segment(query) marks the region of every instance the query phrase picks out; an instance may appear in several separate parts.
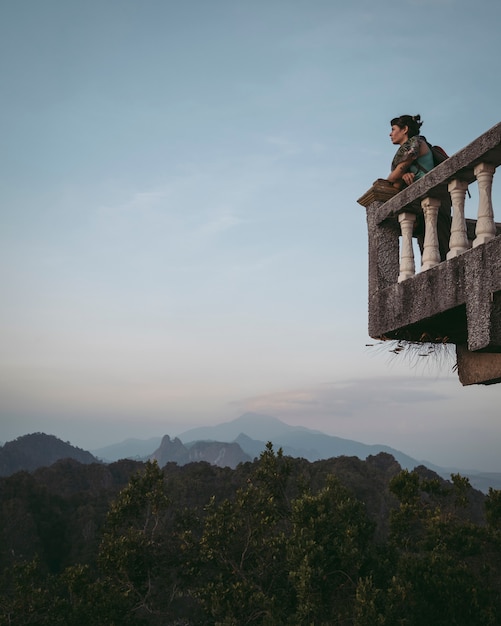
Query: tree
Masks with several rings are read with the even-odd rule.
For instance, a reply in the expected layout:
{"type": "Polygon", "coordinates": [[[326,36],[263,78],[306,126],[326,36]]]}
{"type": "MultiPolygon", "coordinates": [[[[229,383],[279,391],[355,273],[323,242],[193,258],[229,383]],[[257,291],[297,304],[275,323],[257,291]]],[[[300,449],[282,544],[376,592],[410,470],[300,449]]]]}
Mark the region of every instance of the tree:
{"type": "Polygon", "coordinates": [[[294,501],[292,507],[292,530],[288,543],[289,575],[297,595],[297,604],[294,618],[298,624],[327,624],[340,623],[351,618],[358,580],[363,567],[368,560],[374,525],[368,518],[363,504],[356,500],[332,475],[323,489],[316,494],[306,493],[294,501]]]}
{"type": "Polygon", "coordinates": [[[291,603],[291,588],[288,580],[286,564],[286,539],[289,529],[288,513],[289,509],[286,493],[289,464],[280,450],[275,455],[272,445],[268,444],[245,488],[238,489],[234,499],[227,499],[218,505],[213,499],[207,508],[204,528],[199,544],[199,585],[196,592],[201,601],[207,615],[213,619],[215,624],[228,625],[260,624],[276,626],[283,623],[284,612],[291,603]]]}
{"type": "MultiPolygon", "coordinates": [[[[453,476],[453,486],[448,489],[438,489],[436,481],[421,480],[416,472],[403,471],[391,482],[390,487],[400,501],[399,508],[392,513],[386,584],[378,587],[368,584],[358,591],[367,608],[375,607],[381,624],[404,624],[408,626],[424,626],[430,624],[437,626],[493,626],[500,623],[500,595],[496,574],[500,556],[499,545],[493,542],[488,530],[469,521],[460,510],[468,504],[469,483],[460,476],[453,476]]],[[[369,626],[361,611],[357,626],[369,626]]]]}
{"type": "Polygon", "coordinates": [[[147,616],[151,623],[164,623],[173,611],[173,606],[180,592],[178,583],[179,557],[179,536],[175,528],[173,513],[163,474],[156,462],[147,462],[143,471],[133,476],[128,485],[111,505],[99,553],[99,564],[104,576],[104,581],[118,593],[134,615],[141,617],[147,616]]]}
{"type": "Polygon", "coordinates": [[[501,490],[497,490],[489,488],[488,496],[485,503],[486,515],[487,520],[489,525],[492,529],[497,531],[501,531],[501,490]]]}

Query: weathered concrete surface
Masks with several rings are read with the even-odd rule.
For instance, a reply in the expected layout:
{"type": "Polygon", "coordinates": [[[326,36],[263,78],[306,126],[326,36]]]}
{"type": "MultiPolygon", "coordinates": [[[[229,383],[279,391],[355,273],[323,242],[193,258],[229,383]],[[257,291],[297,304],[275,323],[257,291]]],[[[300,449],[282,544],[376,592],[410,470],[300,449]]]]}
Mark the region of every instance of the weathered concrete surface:
{"type": "Polygon", "coordinates": [[[399,231],[394,223],[389,223],[378,226],[376,222],[376,212],[370,209],[374,207],[377,208],[381,203],[376,201],[369,206],[367,213],[368,230],[369,234],[368,242],[369,262],[369,300],[374,291],[387,288],[397,282],[399,271],[399,231]]]}
{"type": "Polygon", "coordinates": [[[501,353],[470,352],[465,346],[456,345],[457,365],[457,369],[460,382],[464,386],[475,384],[483,384],[487,385],[501,382],[501,353]]]}
{"type": "Polygon", "coordinates": [[[482,350],[501,351],[501,294],[501,241],[501,237],[497,237],[486,244],[467,251],[461,255],[418,274],[400,283],[395,283],[383,289],[371,289],[369,298],[369,335],[374,338],[383,337],[405,339],[415,341],[447,341],[458,344],[467,343],[470,350],[482,350]]]}

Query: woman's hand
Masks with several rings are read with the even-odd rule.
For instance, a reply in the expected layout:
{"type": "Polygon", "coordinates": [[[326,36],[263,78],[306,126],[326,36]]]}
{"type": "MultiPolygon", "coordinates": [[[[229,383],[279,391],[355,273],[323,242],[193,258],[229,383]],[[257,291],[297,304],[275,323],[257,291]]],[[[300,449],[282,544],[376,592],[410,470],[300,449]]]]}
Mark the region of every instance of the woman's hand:
{"type": "Polygon", "coordinates": [[[400,163],[392,170],[387,179],[396,186],[402,187],[402,180],[408,185],[412,183],[414,179],[414,174],[411,174],[408,170],[414,159],[411,156],[400,163]],[[408,180],[409,179],[405,178],[410,176],[413,177],[408,180]]]}
{"type": "Polygon", "coordinates": [[[415,174],[411,172],[405,172],[407,173],[403,174],[402,178],[406,185],[410,185],[414,182],[415,174]]]}

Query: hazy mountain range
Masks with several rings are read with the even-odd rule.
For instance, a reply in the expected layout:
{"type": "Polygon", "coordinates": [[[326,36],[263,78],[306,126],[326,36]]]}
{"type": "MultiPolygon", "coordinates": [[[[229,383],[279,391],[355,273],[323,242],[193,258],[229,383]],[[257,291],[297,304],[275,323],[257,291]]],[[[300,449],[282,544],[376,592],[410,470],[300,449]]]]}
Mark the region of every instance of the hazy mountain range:
{"type": "Polygon", "coordinates": [[[286,455],[304,458],[311,462],[341,456],[354,456],[363,460],[382,452],[392,455],[402,468],[411,470],[422,464],[448,480],[453,472],[469,477],[472,487],[487,492],[490,487],[501,490],[501,473],[483,473],[465,468],[440,467],[426,461],[415,459],[396,449],[383,445],[371,445],[330,435],[303,427],[291,426],[272,416],[248,413],[232,421],[212,426],[191,429],[173,438],[168,435],[145,440],[131,439],[87,452],[62,441],[53,436],[40,433],[21,437],[0,447],[0,475],[5,476],[21,470],[32,471],[38,467],[47,466],[62,458],[72,458],[82,463],[104,462],[109,463],[125,458],[140,460],[156,459],[161,467],[171,461],[181,465],[192,462],[204,461],[210,464],[235,468],[239,463],[253,460],[261,454],[267,443],[271,441],[275,449],[281,448],[286,455]]]}
{"type": "MultiPolygon", "coordinates": [[[[286,455],[303,458],[313,461],[340,456],[355,456],[362,459],[384,452],[391,454],[403,468],[410,470],[420,465],[425,465],[447,480],[453,472],[469,477],[472,486],[485,492],[491,487],[501,490],[501,473],[484,473],[465,468],[437,466],[425,460],[419,460],[389,446],[376,444],[372,445],[325,434],[319,431],[297,426],[291,426],[272,416],[251,413],[247,413],[234,420],[213,426],[200,427],[188,430],[180,434],[175,438],[188,449],[203,442],[216,442],[237,443],[245,454],[252,459],[259,456],[269,440],[277,450],[280,446],[286,455]]],[[[140,440],[130,439],[121,443],[94,450],[94,455],[105,460],[112,461],[122,458],[141,458],[145,442],[140,440]]],[[[156,452],[162,443],[162,438],[158,437],[147,441],[156,452]]],[[[158,458],[151,452],[150,457],[158,458]]]]}

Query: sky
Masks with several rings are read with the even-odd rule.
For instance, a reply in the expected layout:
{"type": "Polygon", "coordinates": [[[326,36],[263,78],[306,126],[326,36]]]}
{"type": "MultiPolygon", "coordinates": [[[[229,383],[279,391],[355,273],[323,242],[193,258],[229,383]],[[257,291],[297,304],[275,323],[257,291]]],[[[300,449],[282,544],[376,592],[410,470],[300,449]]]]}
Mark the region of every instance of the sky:
{"type": "MultiPolygon", "coordinates": [[[[175,435],[194,427],[233,420],[248,410],[365,443],[382,443],[434,464],[501,472],[501,385],[462,387],[453,371],[454,354],[430,358],[391,354],[387,345],[374,345],[367,333],[367,233],[364,208],[356,202],[376,178],[386,177],[395,150],[388,137],[391,117],[420,113],[426,137],[452,154],[501,121],[501,83],[499,79],[501,4],[496,0],[353,0],[349,3],[331,0],[0,0],[0,295],[0,442],[33,432],[53,434],[82,448],[93,449],[129,438],[175,435]]],[[[501,196],[494,180],[494,199],[501,196]]]]}

